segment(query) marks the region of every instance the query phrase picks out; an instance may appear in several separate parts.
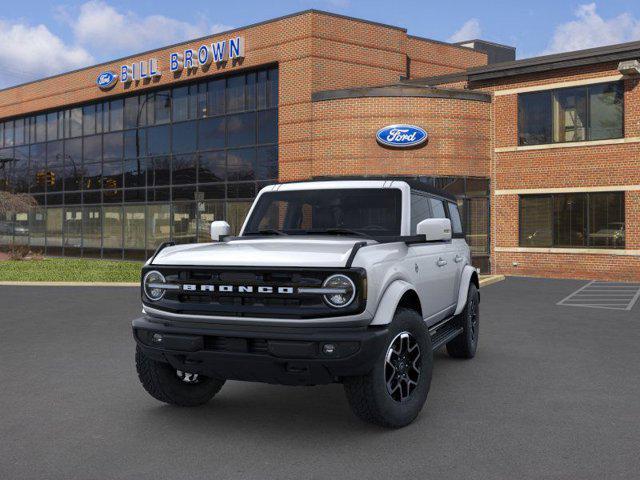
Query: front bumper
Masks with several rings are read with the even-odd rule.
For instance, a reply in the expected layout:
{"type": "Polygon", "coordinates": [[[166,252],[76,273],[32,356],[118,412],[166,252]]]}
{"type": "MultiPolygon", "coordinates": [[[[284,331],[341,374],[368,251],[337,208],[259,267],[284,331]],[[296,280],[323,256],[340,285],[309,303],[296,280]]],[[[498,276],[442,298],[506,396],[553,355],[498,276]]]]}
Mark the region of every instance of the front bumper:
{"type": "Polygon", "coordinates": [[[169,363],[175,369],[217,378],[291,385],[313,385],[337,382],[343,377],[367,374],[386,349],[387,327],[356,327],[352,328],[330,327],[259,327],[220,325],[215,326],[177,325],[153,321],[148,317],[142,317],[132,321],[133,335],[138,345],[146,355],[155,360],[169,363]],[[327,345],[333,345],[333,351],[329,354],[327,345]]]}

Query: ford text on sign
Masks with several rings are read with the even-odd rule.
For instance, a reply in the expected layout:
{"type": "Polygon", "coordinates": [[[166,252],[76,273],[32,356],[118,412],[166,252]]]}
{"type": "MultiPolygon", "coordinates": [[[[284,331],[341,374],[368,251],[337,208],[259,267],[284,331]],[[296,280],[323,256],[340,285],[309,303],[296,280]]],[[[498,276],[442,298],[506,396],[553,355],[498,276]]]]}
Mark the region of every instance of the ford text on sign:
{"type": "Polygon", "coordinates": [[[426,131],[419,127],[411,125],[398,124],[384,127],[377,132],[376,137],[378,142],[386,146],[398,148],[403,148],[414,147],[422,144],[427,141],[428,136],[426,131]]]}

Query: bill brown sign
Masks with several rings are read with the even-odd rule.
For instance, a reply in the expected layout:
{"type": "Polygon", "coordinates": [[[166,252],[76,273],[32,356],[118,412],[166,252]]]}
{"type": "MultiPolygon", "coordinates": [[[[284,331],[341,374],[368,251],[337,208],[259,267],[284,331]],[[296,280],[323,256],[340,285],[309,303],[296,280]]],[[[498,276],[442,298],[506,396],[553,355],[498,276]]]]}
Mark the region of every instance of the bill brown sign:
{"type": "MultiPolygon", "coordinates": [[[[197,49],[188,49],[178,52],[171,52],[169,58],[170,72],[179,73],[186,69],[188,71],[194,70],[201,66],[207,66],[213,63],[219,64],[229,60],[244,58],[245,54],[245,44],[244,37],[240,36],[229,39],[202,45],[197,49]]],[[[119,77],[123,87],[133,82],[162,76],[156,57],[149,59],[120,66],[119,75],[107,70],[99,74],[95,83],[103,90],[107,90],[116,84],[119,77]]]]}

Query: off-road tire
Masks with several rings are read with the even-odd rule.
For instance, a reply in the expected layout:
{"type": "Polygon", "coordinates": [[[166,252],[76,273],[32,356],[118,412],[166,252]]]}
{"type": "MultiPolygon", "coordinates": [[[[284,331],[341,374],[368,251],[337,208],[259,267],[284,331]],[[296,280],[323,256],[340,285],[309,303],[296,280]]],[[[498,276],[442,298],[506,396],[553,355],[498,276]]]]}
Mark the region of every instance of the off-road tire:
{"type": "Polygon", "coordinates": [[[176,370],[167,363],[156,361],[146,356],[138,345],[135,356],[138,376],[145,390],[153,397],[159,401],[173,405],[187,407],[199,406],[207,403],[218,393],[224,384],[225,380],[200,376],[198,383],[186,383],[177,376],[176,370]]]}
{"type": "Polygon", "coordinates": [[[346,377],[343,382],[348,402],[354,414],[364,421],[388,428],[399,428],[410,424],[418,415],[422,409],[429,391],[432,374],[433,356],[431,340],[428,330],[420,314],[413,310],[402,308],[398,308],[390,325],[388,337],[384,349],[380,353],[374,367],[367,375],[354,377],[346,377]],[[414,391],[402,402],[393,399],[388,391],[385,379],[386,358],[391,342],[402,332],[409,332],[415,339],[420,349],[420,374],[414,391]]]}
{"type": "Polygon", "coordinates": [[[460,314],[456,320],[463,328],[463,332],[445,345],[449,355],[454,358],[458,358],[469,359],[474,357],[476,353],[478,341],[480,313],[479,306],[479,293],[475,284],[471,283],[468,291],[467,302],[464,309],[460,314]]]}

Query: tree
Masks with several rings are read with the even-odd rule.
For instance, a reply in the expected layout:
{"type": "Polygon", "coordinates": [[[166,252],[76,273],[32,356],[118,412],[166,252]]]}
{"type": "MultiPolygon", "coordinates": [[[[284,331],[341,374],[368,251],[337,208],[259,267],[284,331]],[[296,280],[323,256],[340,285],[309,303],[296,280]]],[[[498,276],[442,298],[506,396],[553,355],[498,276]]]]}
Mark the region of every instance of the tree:
{"type": "Polygon", "coordinates": [[[0,215],[6,215],[11,213],[28,211],[38,205],[34,197],[28,194],[20,193],[12,193],[5,191],[0,191],[0,215]]]}

